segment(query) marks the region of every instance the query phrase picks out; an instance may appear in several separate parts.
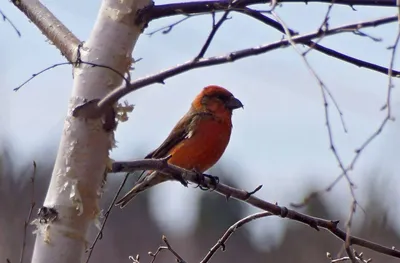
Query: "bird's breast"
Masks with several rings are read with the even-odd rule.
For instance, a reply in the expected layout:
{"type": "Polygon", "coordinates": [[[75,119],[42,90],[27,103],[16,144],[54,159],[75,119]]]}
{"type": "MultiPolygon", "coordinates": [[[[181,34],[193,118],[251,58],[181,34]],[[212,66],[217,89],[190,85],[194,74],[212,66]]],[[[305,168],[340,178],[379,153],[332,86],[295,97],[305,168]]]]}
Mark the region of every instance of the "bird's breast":
{"type": "Polygon", "coordinates": [[[171,163],[186,169],[195,169],[200,172],[204,172],[216,163],[220,158],[224,152],[229,142],[232,127],[230,122],[223,122],[208,118],[204,118],[197,121],[192,130],[189,134],[188,138],[184,140],[171,150],[172,158],[168,161],[171,163]]]}

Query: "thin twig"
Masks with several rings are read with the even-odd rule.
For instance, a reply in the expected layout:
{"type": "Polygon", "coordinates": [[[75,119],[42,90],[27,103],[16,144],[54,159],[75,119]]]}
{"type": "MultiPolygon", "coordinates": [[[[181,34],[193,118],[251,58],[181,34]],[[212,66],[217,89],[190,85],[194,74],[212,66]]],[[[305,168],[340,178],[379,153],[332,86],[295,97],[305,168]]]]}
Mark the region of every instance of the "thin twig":
{"type": "MultiPolygon", "coordinates": [[[[355,58],[344,54],[332,49],[328,48],[317,43],[310,40],[301,43],[319,52],[324,54],[354,65],[358,67],[369,69],[376,72],[382,73],[386,75],[388,74],[388,68],[355,58]]],[[[285,33],[285,31],[279,23],[272,19],[262,14],[255,10],[249,8],[245,8],[238,11],[251,17],[279,31],[280,32],[285,33]]],[[[393,76],[400,76],[400,71],[393,70],[393,76]]],[[[288,28],[292,36],[299,34],[293,30],[288,28]]],[[[308,50],[303,53],[307,54],[308,50]]],[[[324,35],[322,33],[321,37],[324,35]]]]}
{"type": "MultiPolygon", "coordinates": [[[[128,162],[114,162],[112,166],[112,172],[132,172],[136,170],[156,170],[177,177],[180,175],[185,179],[193,183],[197,184],[201,183],[205,187],[211,189],[225,197],[229,196],[230,197],[247,203],[253,206],[272,213],[272,214],[306,224],[316,230],[323,228],[342,240],[346,241],[346,232],[340,229],[338,226],[339,221],[328,220],[310,216],[290,209],[273,204],[258,198],[253,195],[249,196],[249,192],[242,190],[220,183],[215,186],[215,182],[207,177],[203,178],[200,183],[199,180],[198,173],[193,172],[168,163],[160,159],[145,159],[128,162]]],[[[349,243],[352,245],[356,245],[370,249],[380,253],[388,255],[393,257],[400,258],[400,251],[394,248],[386,247],[376,243],[354,236],[349,236],[349,243]]]]}
{"type": "Polygon", "coordinates": [[[342,161],[334,145],[332,129],[329,118],[328,105],[328,100],[327,102],[326,93],[331,98],[340,116],[343,128],[346,133],[347,130],[343,118],[343,114],[340,109],[335,99],[321,79],[309,63],[305,55],[300,52],[297,47],[295,42],[292,41],[292,37],[286,25],[280,17],[275,13],[273,13],[277,20],[280,22],[286,33],[292,46],[301,57],[303,60],[307,68],[314,77],[320,87],[322,96],[323,97],[325,116],[326,125],[328,132],[330,147],[339,165],[342,170],[348,181],[353,199],[355,200],[355,197],[353,189],[353,185],[354,185],[347,174],[342,161]]]}
{"type": "Polygon", "coordinates": [[[190,13],[189,15],[185,15],[185,17],[179,20],[168,25],[155,30],[150,32],[151,33],[146,33],[146,35],[150,36],[150,37],[155,34],[161,31],[163,33],[161,34],[166,34],[170,33],[172,29],[176,26],[192,17],[196,16],[198,14],[191,15],[190,13]]]}
{"type": "Polygon", "coordinates": [[[158,255],[161,251],[166,250],[170,251],[175,257],[177,262],[180,263],[186,263],[183,259],[172,247],[168,241],[165,235],[162,236],[162,241],[167,245],[165,246],[159,246],[156,251],[157,252],[148,252],[148,253],[152,258],[152,259],[151,263],[154,263],[158,255]]]}
{"type": "Polygon", "coordinates": [[[23,239],[22,244],[20,255],[20,259],[19,262],[22,263],[23,263],[26,244],[27,228],[30,222],[33,210],[35,206],[35,187],[36,167],[36,163],[37,162],[33,161],[33,169],[31,179],[30,177],[31,183],[31,192],[30,203],[30,207],[27,218],[24,223],[23,239]]]}
{"type": "MultiPolygon", "coordinates": [[[[391,114],[391,94],[393,87],[393,70],[394,62],[396,55],[397,47],[399,43],[400,39],[400,25],[396,37],[394,44],[390,48],[392,52],[388,70],[388,80],[387,93],[385,105],[380,110],[386,110],[387,114],[377,129],[362,143],[360,147],[355,150],[355,154],[349,165],[345,169],[346,172],[353,170],[355,165],[362,153],[367,147],[371,143],[379,136],[389,121],[394,120],[391,114]]],[[[331,191],[336,184],[342,179],[345,174],[341,173],[328,186],[321,190],[313,192],[304,198],[303,202],[295,204],[295,203],[290,204],[294,207],[301,207],[307,204],[310,200],[327,192],[331,191]]]]}
{"type": "MultiPolygon", "coordinates": [[[[318,27],[318,31],[322,31],[323,32],[329,29],[329,24],[330,14],[333,8],[335,0],[332,0],[332,1],[328,7],[327,11],[321,24],[319,28],[318,27]]],[[[315,44],[313,45],[309,45],[309,49],[304,52],[303,53],[304,56],[311,51],[315,49],[314,47],[320,43],[324,37],[324,35],[323,35],[313,43],[315,44]]],[[[285,33],[286,35],[286,32],[285,33]]]]}
{"type": "Polygon", "coordinates": [[[212,29],[204,44],[201,49],[199,53],[196,57],[195,60],[197,60],[201,58],[203,58],[213,39],[216,33],[220,27],[227,19],[229,13],[229,9],[228,12],[227,10],[216,24],[215,21],[215,14],[213,11],[212,16],[212,29]]]}
{"type": "MultiPolygon", "coordinates": [[[[280,17],[274,12],[273,13],[276,18],[281,24],[285,30],[287,36],[293,47],[302,58],[308,69],[314,77],[320,87],[323,99],[326,125],[328,133],[330,148],[335,157],[338,164],[347,181],[348,185],[352,198],[352,203],[349,218],[346,224],[346,236],[345,245],[346,251],[350,248],[350,244],[349,240],[352,220],[358,203],[355,195],[354,188],[354,184],[351,180],[348,174],[344,164],[341,159],[334,145],[334,142],[332,128],[329,117],[328,104],[325,92],[329,95],[337,109],[341,118],[342,124],[346,133],[346,128],[344,122],[342,118],[343,115],[340,109],[335,100],[328,89],[314,70],[309,63],[305,55],[300,52],[295,44],[291,39],[292,38],[288,29],[286,25],[280,17]]],[[[330,10],[329,9],[327,15],[328,15],[330,10]]]]}
{"type": "MultiPolygon", "coordinates": [[[[204,58],[197,60],[192,60],[177,66],[143,78],[140,78],[135,81],[130,83],[130,85],[122,88],[118,88],[109,93],[105,98],[95,104],[89,102],[86,106],[93,107],[89,110],[82,110],[85,105],[80,106],[81,114],[73,110],[74,117],[84,117],[93,116],[93,118],[98,118],[117,101],[124,96],[134,91],[146,86],[157,83],[164,83],[165,79],[175,76],[193,69],[232,62],[240,59],[265,53],[269,51],[290,45],[290,40],[282,40],[276,42],[259,46],[228,53],[227,55],[204,58]]],[[[336,27],[329,30],[323,33],[327,36],[345,32],[351,32],[360,28],[372,27],[397,21],[397,15],[388,17],[336,27]]],[[[292,37],[291,40],[295,43],[303,43],[321,35],[322,32],[313,32],[313,33],[292,37]]]]}
{"type": "Polygon", "coordinates": [[[257,219],[262,218],[273,215],[272,213],[268,212],[260,212],[246,217],[238,221],[234,224],[228,228],[228,229],[223,235],[200,262],[201,263],[207,263],[218,250],[220,247],[222,251],[225,251],[225,244],[226,242],[232,235],[237,229],[250,222],[257,219]]]}
{"type": "Polygon", "coordinates": [[[372,36],[372,35],[365,33],[359,30],[357,30],[353,32],[355,35],[368,38],[375,42],[381,42],[382,40],[382,38],[372,36]]]}
{"type": "Polygon", "coordinates": [[[0,11],[0,15],[2,16],[3,21],[5,21],[9,23],[13,28],[16,33],[17,33],[18,37],[21,37],[21,33],[20,32],[16,26],[14,24],[4,13],[4,11],[3,13],[1,9],[0,11]]]}
{"type": "Polygon", "coordinates": [[[327,252],[327,258],[330,259],[330,263],[335,263],[351,261],[353,262],[360,263],[358,262],[365,263],[369,263],[373,260],[371,258],[367,259],[364,259],[364,257],[363,252],[359,253],[358,253],[353,249],[346,251],[349,256],[339,257],[335,259],[333,259],[331,253],[327,252]]]}
{"type": "Polygon", "coordinates": [[[103,231],[107,221],[111,213],[112,208],[113,208],[116,201],[119,195],[129,176],[129,173],[127,173],[124,178],[124,179],[121,183],[117,191],[105,214],[104,215],[104,219],[102,224],[91,246],[87,249],[88,255],[86,259],[86,263],[88,263],[91,257],[93,251],[99,239],[100,240],[101,239],[103,235],[103,231]]]}
{"type": "Polygon", "coordinates": [[[358,261],[355,257],[352,251],[351,250],[350,246],[346,247],[345,249],[349,259],[352,263],[358,263],[358,261]]]}
{"type": "Polygon", "coordinates": [[[118,75],[129,85],[130,80],[116,70],[111,67],[90,62],[84,61],[83,61],[79,59],[77,61],[73,62],[66,62],[53,64],[53,65],[46,68],[36,73],[32,74],[32,76],[12,90],[17,91],[38,76],[50,70],[60,66],[69,65],[74,65],[85,64],[94,67],[98,67],[108,69],[112,71],[118,75]]]}

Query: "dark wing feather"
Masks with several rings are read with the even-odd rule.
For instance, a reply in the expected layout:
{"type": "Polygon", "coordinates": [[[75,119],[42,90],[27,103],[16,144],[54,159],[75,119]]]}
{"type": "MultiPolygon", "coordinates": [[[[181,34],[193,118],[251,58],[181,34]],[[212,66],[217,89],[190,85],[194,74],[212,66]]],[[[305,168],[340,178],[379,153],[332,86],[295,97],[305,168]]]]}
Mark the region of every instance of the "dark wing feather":
{"type": "MultiPolygon", "coordinates": [[[[168,153],[172,150],[174,146],[178,144],[186,138],[188,137],[194,119],[197,114],[189,111],[182,117],[172,130],[168,136],[160,146],[145,156],[145,159],[156,158],[160,158],[167,157],[168,153]]],[[[143,170],[139,176],[137,182],[140,182],[144,173],[146,173],[146,170],[143,170]]]]}
{"type": "Polygon", "coordinates": [[[189,112],[185,114],[175,126],[171,132],[161,145],[158,148],[146,155],[145,159],[154,158],[162,158],[167,156],[168,154],[173,148],[175,146],[187,138],[189,134],[191,125],[193,118],[198,114],[191,113],[189,110],[189,112]]]}

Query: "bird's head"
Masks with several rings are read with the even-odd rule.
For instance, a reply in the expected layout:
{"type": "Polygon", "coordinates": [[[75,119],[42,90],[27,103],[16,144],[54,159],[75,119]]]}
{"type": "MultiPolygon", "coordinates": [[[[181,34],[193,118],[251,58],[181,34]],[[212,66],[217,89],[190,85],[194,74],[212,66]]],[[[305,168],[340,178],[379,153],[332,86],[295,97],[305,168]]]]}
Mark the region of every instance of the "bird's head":
{"type": "Polygon", "coordinates": [[[231,115],[233,110],[244,107],[241,101],[234,97],[231,92],[226,89],[215,85],[211,85],[204,88],[201,92],[195,99],[191,105],[197,110],[204,110],[218,114],[227,114],[231,115]]]}

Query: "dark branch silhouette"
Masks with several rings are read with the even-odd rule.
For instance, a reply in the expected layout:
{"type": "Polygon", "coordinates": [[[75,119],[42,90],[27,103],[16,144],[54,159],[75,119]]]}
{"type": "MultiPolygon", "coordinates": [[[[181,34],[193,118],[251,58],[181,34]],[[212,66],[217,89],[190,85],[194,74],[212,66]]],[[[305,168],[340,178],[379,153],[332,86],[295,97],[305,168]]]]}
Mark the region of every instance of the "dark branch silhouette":
{"type": "MultiPolygon", "coordinates": [[[[153,5],[146,8],[141,11],[137,19],[137,22],[141,21],[146,22],[156,19],[177,15],[199,13],[207,13],[220,11],[224,11],[230,6],[230,1],[222,0],[212,0],[208,1],[194,1],[178,3],[158,5],[153,5]]],[[[335,0],[334,4],[353,6],[365,6],[396,7],[396,0],[356,0],[358,1],[350,0],[335,0]]],[[[240,0],[234,2],[231,6],[231,8],[238,9],[257,4],[263,4],[273,2],[266,0],[240,0]]],[[[332,4],[332,0],[310,0],[305,1],[293,0],[281,0],[276,3],[291,3],[304,4],[313,2],[326,3],[332,4]]]]}
{"type": "Polygon", "coordinates": [[[32,175],[30,179],[31,183],[31,188],[30,203],[30,207],[26,221],[24,223],[23,239],[22,244],[20,255],[20,259],[19,262],[22,263],[23,263],[24,259],[26,243],[27,231],[27,229],[31,219],[33,210],[36,204],[35,199],[35,186],[36,170],[37,166],[35,161],[33,161],[33,168],[32,175]]]}
{"type": "Polygon", "coordinates": [[[220,247],[222,251],[226,251],[225,250],[226,245],[225,244],[227,241],[233,234],[237,229],[254,220],[266,217],[273,215],[272,213],[268,212],[259,212],[246,217],[238,221],[234,224],[228,228],[228,229],[223,235],[200,262],[201,263],[205,263],[209,262],[213,255],[217,252],[220,247]]]}
{"type": "MultiPolygon", "coordinates": [[[[165,27],[170,32],[175,25],[182,22],[193,15],[206,14],[210,12],[227,11],[231,10],[237,12],[247,15],[285,34],[286,33],[282,26],[276,21],[266,16],[262,12],[247,7],[255,2],[242,1],[238,1],[230,5],[225,1],[221,3],[220,1],[211,1],[203,2],[199,2],[195,2],[160,5],[154,5],[142,10],[139,15],[139,20],[144,20],[148,23],[153,20],[174,15],[185,15],[186,17],[165,27]]],[[[305,41],[301,43],[310,47],[309,51],[313,49],[324,54],[357,66],[365,68],[388,75],[388,68],[353,57],[339,52],[335,50],[331,49],[312,41],[305,41]]],[[[354,33],[361,36],[368,36],[376,41],[377,39],[370,36],[355,29],[354,33]]],[[[289,31],[293,36],[298,34],[296,31],[289,29],[289,31]]],[[[400,71],[393,70],[393,75],[397,75],[400,76],[400,71]]],[[[375,2],[370,1],[369,3],[379,5],[376,0],[375,2]]],[[[327,15],[329,15],[330,9],[328,9],[327,15]]],[[[159,30],[149,33],[153,34],[159,30]]],[[[335,4],[339,4],[335,0],[335,4]]]]}
{"type": "Polygon", "coordinates": [[[341,240],[346,241],[346,238],[350,245],[356,245],[370,249],[380,253],[395,257],[400,259],[400,251],[396,249],[384,246],[358,237],[352,236],[347,237],[346,232],[340,229],[338,226],[339,221],[332,220],[328,220],[310,216],[287,208],[276,204],[273,204],[258,198],[253,195],[249,195],[249,192],[220,183],[219,182],[216,186],[214,181],[207,177],[205,177],[199,180],[198,173],[192,172],[168,163],[163,159],[146,159],[129,162],[114,162],[112,166],[112,172],[132,172],[136,170],[156,170],[166,174],[177,176],[181,175],[185,179],[190,182],[201,185],[210,189],[226,197],[233,198],[247,203],[253,206],[269,212],[277,216],[290,219],[305,224],[318,231],[322,228],[330,232],[341,240]]]}
{"type": "Polygon", "coordinates": [[[102,114],[121,98],[129,93],[149,85],[157,83],[163,84],[166,79],[188,71],[193,69],[233,62],[237,60],[266,53],[270,51],[290,45],[290,42],[299,43],[310,40],[317,37],[324,36],[328,36],[345,32],[347,33],[364,28],[377,26],[397,21],[398,17],[395,16],[388,17],[356,23],[346,25],[333,28],[326,31],[319,31],[308,34],[295,36],[291,38],[291,41],[287,40],[283,40],[255,47],[240,50],[228,53],[224,55],[204,58],[196,60],[192,60],[171,68],[167,69],[155,74],[142,78],[140,78],[132,82],[128,86],[115,89],[97,103],[89,102],[78,107],[76,109],[73,113],[75,117],[96,118],[100,117],[102,114]]]}
{"type": "Polygon", "coordinates": [[[2,10],[0,10],[0,16],[2,17],[3,21],[5,21],[9,23],[12,27],[19,37],[21,37],[21,33],[11,20],[6,16],[2,10]]]}

